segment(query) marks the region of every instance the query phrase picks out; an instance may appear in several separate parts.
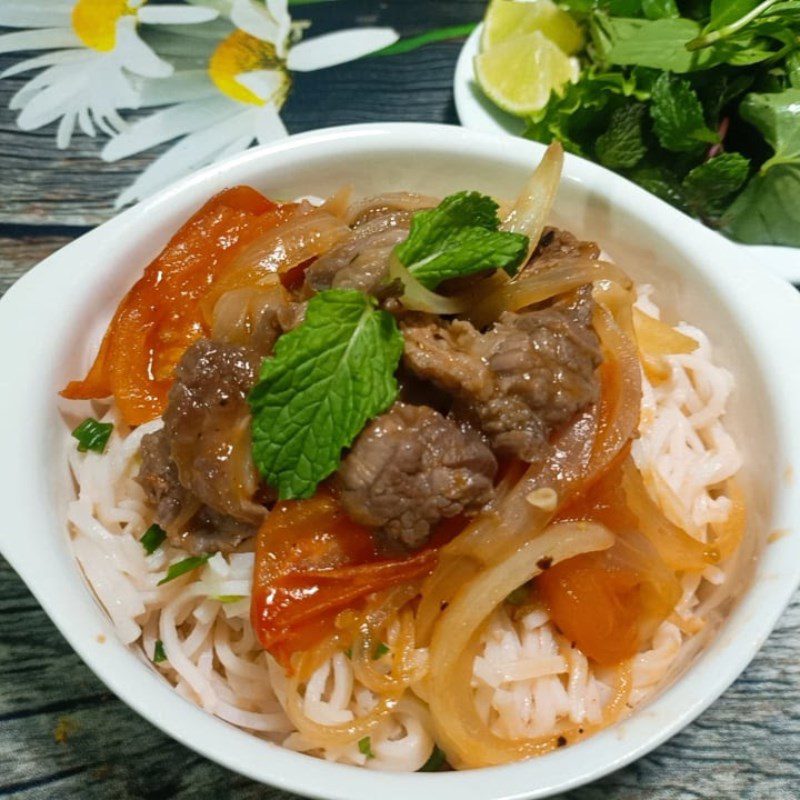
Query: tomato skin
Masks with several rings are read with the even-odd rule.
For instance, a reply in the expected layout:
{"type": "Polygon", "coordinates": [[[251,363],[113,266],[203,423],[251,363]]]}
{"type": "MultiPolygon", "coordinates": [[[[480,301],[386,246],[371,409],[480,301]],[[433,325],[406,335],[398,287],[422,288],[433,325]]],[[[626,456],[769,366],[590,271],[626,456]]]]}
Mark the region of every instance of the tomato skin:
{"type": "Polygon", "coordinates": [[[95,362],[84,380],[71,382],[60,394],[71,399],[101,398],[113,395],[126,422],[131,425],[144,423],[160,415],[164,410],[174,367],[188,346],[208,332],[198,304],[225,269],[228,252],[246,242],[267,224],[276,224],[279,207],[250,187],[240,186],[224,191],[212,198],[181,227],[122,300],[106,332],[95,362]]]}
{"type": "Polygon", "coordinates": [[[404,559],[387,559],[380,556],[371,531],[353,522],[346,516],[333,492],[323,486],[315,496],[307,500],[280,502],[273,508],[258,533],[251,608],[251,622],[261,644],[286,667],[293,652],[309,649],[335,630],[335,618],[344,608],[359,607],[369,594],[421,578],[433,571],[437,558],[436,550],[425,550],[404,559]]]}
{"type": "Polygon", "coordinates": [[[594,486],[559,512],[557,519],[561,521],[592,521],[601,523],[615,533],[617,541],[609,550],[579,555],[561,562],[542,572],[535,580],[535,586],[554,623],[567,639],[598,664],[613,665],[633,657],[648,640],[659,623],[670,614],[680,596],[680,586],[674,573],[665,565],[655,548],[639,532],[639,521],[629,508],[622,484],[624,462],[618,459],[594,486]]]}
{"type": "Polygon", "coordinates": [[[587,656],[603,666],[616,664],[635,655],[639,646],[639,618],[642,611],[639,576],[631,570],[615,568],[593,554],[585,554],[564,561],[543,572],[536,580],[536,586],[549,611],[554,624],[587,656]]]}

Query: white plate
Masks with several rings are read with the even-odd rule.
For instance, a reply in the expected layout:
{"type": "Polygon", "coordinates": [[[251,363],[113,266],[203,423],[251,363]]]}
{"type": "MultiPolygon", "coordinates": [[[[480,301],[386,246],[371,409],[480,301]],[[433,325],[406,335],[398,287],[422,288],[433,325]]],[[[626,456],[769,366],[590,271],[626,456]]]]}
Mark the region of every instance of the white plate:
{"type": "Polygon", "coordinates": [[[660,695],[621,722],[577,744],[536,759],[495,768],[436,774],[384,773],[326,762],[266,743],[206,713],[182,698],[141,654],[123,645],[84,581],[74,559],[66,526],[66,504],[75,494],[67,469],[67,448],[73,446],[57,408],[56,392],[71,378],[83,374],[119,299],[183,221],[212,195],[229,185],[247,183],[274,197],[323,196],[348,183],[361,195],[404,189],[442,196],[465,187],[511,198],[543,154],[544,146],[517,138],[489,136],[457,127],[419,124],[375,124],[317,131],[251,150],[197,172],[76,240],[38,265],[12,287],[0,303],[0,451],[0,549],[75,650],[112,691],[144,717],[183,744],[241,774],[304,795],[336,800],[438,800],[516,800],[547,797],[595,779],[642,756],[694,719],[739,675],[765,640],[800,580],[800,487],[789,471],[800,461],[800,416],[795,405],[800,389],[800,296],[791,286],[752,265],[745,252],[629,182],[589,162],[568,155],[551,221],[599,242],[632,276],[655,284],[665,314],[702,325],[715,344],[718,359],[732,370],[738,381],[727,421],[746,457],[742,477],[750,510],[748,540],[759,557],[741,560],[753,570],[750,580],[732,580],[738,595],[719,630],[689,666],[660,695]],[[766,533],[777,528],[790,533],[765,546],[766,533]]]}
{"type": "MultiPolygon", "coordinates": [[[[502,111],[485,96],[474,79],[473,60],[479,51],[479,41],[483,25],[479,25],[467,39],[461,50],[454,75],[454,93],[456,109],[460,122],[464,127],[481,132],[520,135],[524,129],[524,122],[519,118],[502,111]]],[[[745,249],[756,262],[779,276],[796,284],[800,284],[800,248],[759,245],[738,245],[745,249]]]]}

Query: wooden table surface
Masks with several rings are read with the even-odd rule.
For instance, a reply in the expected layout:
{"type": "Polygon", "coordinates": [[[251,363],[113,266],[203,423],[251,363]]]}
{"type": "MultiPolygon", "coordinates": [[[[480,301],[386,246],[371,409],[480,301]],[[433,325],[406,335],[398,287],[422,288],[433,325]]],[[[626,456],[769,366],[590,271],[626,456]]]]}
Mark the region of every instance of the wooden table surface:
{"type": "MultiPolygon", "coordinates": [[[[112,695],[74,654],[11,568],[0,558],[0,796],[22,800],[212,798],[291,800],[289,795],[233,774],[168,739],[112,695]]],[[[597,783],[568,794],[569,800],[676,800],[680,798],[713,798],[717,800],[795,800],[800,797],[800,597],[796,597],[761,652],[737,682],[695,723],[647,757],[597,783]]],[[[6,105],[22,79],[0,80],[0,292],[43,258],[112,215],[113,199],[153,155],[107,165],[96,159],[99,143],[79,135],[66,152],[55,149],[53,128],[21,133],[6,105]]],[[[291,132],[345,123],[394,120],[457,123],[450,86],[460,40],[434,43],[400,56],[371,59],[296,77],[294,88],[282,114],[291,132]]],[[[433,2],[344,0],[307,6],[294,15],[312,18],[314,34],[356,24],[391,24],[405,36],[439,26],[462,24],[480,18],[484,2],[470,0],[433,2]]],[[[17,59],[1,56],[0,72],[17,59]]]]}

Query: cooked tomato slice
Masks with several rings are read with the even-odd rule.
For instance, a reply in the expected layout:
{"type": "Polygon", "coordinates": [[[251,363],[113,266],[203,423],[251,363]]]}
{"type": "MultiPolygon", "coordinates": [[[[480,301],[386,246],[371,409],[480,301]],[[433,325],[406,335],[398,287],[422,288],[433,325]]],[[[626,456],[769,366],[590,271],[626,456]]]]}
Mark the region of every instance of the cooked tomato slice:
{"type": "Polygon", "coordinates": [[[307,649],[335,630],[335,618],[342,609],[355,606],[370,594],[393,586],[424,577],[434,569],[437,556],[435,550],[429,549],[403,559],[387,559],[380,556],[371,531],[349,520],[330,488],[321,488],[312,499],[277,503],[258,533],[251,612],[252,623],[261,644],[286,666],[293,652],[307,649]]]}
{"type": "Polygon", "coordinates": [[[113,395],[126,421],[132,425],[146,422],[162,413],[176,364],[189,345],[208,331],[198,304],[225,269],[228,254],[263,230],[266,224],[277,224],[281,219],[280,207],[249,187],[239,186],[222,192],[209,201],[183,225],[120,303],[106,333],[95,362],[84,380],[71,382],[61,394],[72,399],[98,398],[113,395]]]}

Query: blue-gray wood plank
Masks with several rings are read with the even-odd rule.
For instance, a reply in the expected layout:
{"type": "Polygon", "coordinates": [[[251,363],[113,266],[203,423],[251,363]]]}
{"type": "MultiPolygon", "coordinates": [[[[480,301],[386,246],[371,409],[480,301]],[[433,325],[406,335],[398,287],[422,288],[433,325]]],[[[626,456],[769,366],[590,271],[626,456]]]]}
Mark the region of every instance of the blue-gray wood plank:
{"type": "MultiPolygon", "coordinates": [[[[73,653],[10,567],[0,558],[0,796],[22,800],[144,800],[159,798],[202,800],[214,798],[291,800],[290,794],[254,783],[211,763],[167,738],[117,700],[73,653]]],[[[798,596],[757,658],[728,692],[694,724],[644,759],[592,785],[568,794],[569,800],[680,800],[691,798],[727,800],[799,800],[800,789],[800,600],[798,596]]],[[[11,95],[22,83],[22,77],[0,81],[0,177],[4,197],[0,212],[0,292],[51,252],[112,215],[113,198],[153,156],[148,155],[109,165],[97,161],[98,142],[78,136],[68,151],[55,150],[53,128],[21,134],[6,106],[11,95]]],[[[358,62],[296,78],[283,115],[291,132],[338,124],[372,121],[405,120],[457,123],[450,89],[460,41],[435,43],[405,55],[358,62]]],[[[379,3],[368,0],[344,0],[298,7],[294,16],[313,18],[313,34],[359,24],[391,24],[407,36],[432,28],[477,20],[483,11],[483,0],[396,0],[379,3]]],[[[0,60],[0,72],[16,60],[4,55],[0,60]]]]}

